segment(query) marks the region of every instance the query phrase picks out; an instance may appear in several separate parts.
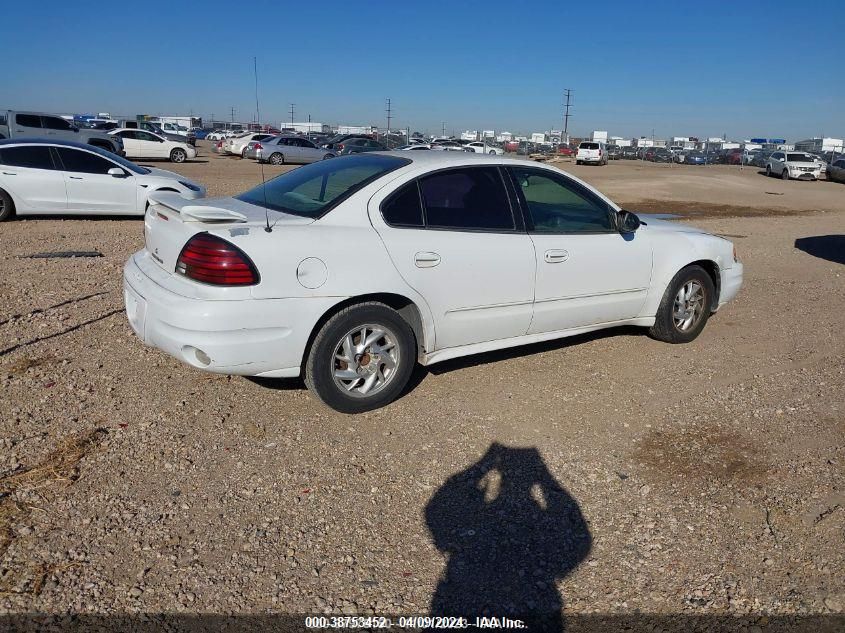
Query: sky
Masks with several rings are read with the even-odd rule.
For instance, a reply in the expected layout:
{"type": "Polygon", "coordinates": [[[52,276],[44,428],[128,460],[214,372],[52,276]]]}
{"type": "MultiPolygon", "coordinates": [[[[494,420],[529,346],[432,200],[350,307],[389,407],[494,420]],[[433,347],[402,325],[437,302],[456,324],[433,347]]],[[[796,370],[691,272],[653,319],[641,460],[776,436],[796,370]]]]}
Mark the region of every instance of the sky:
{"type": "Polygon", "coordinates": [[[798,5],[783,0],[714,2],[607,0],[600,2],[465,1],[387,2],[233,2],[229,1],[114,3],[88,11],[83,4],[41,0],[35,13],[27,3],[9,2],[4,9],[3,48],[8,57],[0,78],[0,108],[75,113],[188,115],[227,120],[250,122],[257,116],[253,57],[257,58],[259,103],[262,121],[274,124],[290,120],[290,103],[295,103],[294,120],[386,127],[386,98],[392,99],[392,127],[431,133],[489,129],[522,133],[562,128],[564,89],[572,90],[569,133],[578,137],[599,129],[622,137],[723,136],[733,139],[757,137],[800,139],[819,135],[845,137],[845,1],[823,0],[798,5]]]}

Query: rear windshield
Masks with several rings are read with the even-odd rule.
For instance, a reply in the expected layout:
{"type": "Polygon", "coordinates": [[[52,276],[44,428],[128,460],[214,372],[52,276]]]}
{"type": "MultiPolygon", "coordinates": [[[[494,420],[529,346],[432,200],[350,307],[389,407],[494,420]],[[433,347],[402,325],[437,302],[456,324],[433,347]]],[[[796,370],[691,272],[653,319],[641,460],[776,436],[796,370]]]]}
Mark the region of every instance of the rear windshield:
{"type": "Polygon", "coordinates": [[[787,161],[792,162],[814,162],[812,157],[805,154],[793,153],[787,154],[787,161]]]}
{"type": "Polygon", "coordinates": [[[292,170],[237,196],[238,200],[286,213],[306,217],[320,217],[342,201],[374,180],[409,163],[407,159],[366,153],[320,161],[292,170]]]}
{"type": "Polygon", "coordinates": [[[579,147],[581,149],[586,149],[595,150],[599,149],[599,145],[598,143],[590,142],[582,142],[579,147]]]}

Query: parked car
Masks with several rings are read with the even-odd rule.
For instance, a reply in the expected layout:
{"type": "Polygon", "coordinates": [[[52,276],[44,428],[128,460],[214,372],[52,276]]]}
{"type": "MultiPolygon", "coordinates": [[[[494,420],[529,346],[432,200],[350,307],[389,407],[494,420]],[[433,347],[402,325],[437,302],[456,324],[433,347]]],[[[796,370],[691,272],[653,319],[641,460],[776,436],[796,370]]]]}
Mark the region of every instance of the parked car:
{"type": "Polygon", "coordinates": [[[255,147],[256,158],[261,162],[266,162],[276,165],[288,163],[301,163],[305,164],[334,157],[337,155],[337,150],[328,150],[320,147],[303,137],[286,135],[269,138],[262,141],[258,141],[255,147]]]}
{"type": "Polygon", "coordinates": [[[206,138],[210,131],[202,128],[192,128],[189,133],[194,135],[195,139],[202,140],[206,138]]]}
{"type": "Polygon", "coordinates": [[[11,140],[0,141],[0,220],[8,219],[14,215],[43,214],[97,214],[140,215],[146,211],[149,195],[164,188],[186,202],[205,196],[205,188],[183,176],[167,171],[139,166],[115,154],[87,144],[57,140],[11,140]]]}
{"type": "Polygon", "coordinates": [[[776,151],[771,154],[766,165],[766,175],[781,177],[784,181],[790,178],[804,180],[818,180],[821,173],[819,165],[808,155],[804,152],[786,151],[776,151]]]}
{"type": "Polygon", "coordinates": [[[186,143],[192,146],[196,146],[196,134],[190,130],[187,136],[164,131],[157,122],[143,120],[127,119],[121,119],[116,129],[120,128],[135,129],[142,129],[153,133],[168,140],[182,143],[186,143]]]}
{"type": "Polygon", "coordinates": [[[519,147],[519,141],[507,141],[504,146],[505,152],[517,152],[519,147]]]}
{"type": "Polygon", "coordinates": [[[601,165],[606,165],[608,161],[607,151],[604,143],[593,141],[584,141],[579,144],[576,156],[576,164],[580,165],[586,163],[601,165]]]}
{"type": "Polygon", "coordinates": [[[706,165],[708,161],[706,156],[703,152],[697,151],[687,151],[684,157],[684,164],[697,165],[706,165]]]}
{"type": "Polygon", "coordinates": [[[467,149],[475,153],[499,155],[504,155],[504,150],[499,147],[488,142],[478,141],[471,142],[464,146],[467,149]]]}
{"type": "Polygon", "coordinates": [[[166,159],[176,163],[182,163],[189,159],[195,158],[197,154],[196,149],[185,142],[179,142],[171,141],[145,130],[120,128],[109,133],[120,138],[124,147],[125,155],[132,159],[166,159]]]}
{"type": "Polygon", "coordinates": [[[320,147],[331,150],[337,150],[336,153],[340,152],[337,146],[350,139],[364,139],[371,140],[370,136],[359,134],[339,134],[332,137],[320,146],[320,147]]]}
{"type": "Polygon", "coordinates": [[[464,148],[466,147],[455,140],[447,139],[437,139],[432,142],[431,145],[432,150],[461,152],[468,151],[474,152],[474,150],[464,148]]]}
{"type": "Polygon", "coordinates": [[[622,148],[622,152],[621,159],[638,159],[638,152],[636,147],[629,147],[631,146],[622,148]]]}
{"type": "Polygon", "coordinates": [[[654,148],[647,155],[647,160],[658,163],[671,163],[675,161],[675,158],[673,154],[669,149],[662,147],[654,148]]]}
{"type": "Polygon", "coordinates": [[[833,181],[845,183],[845,158],[839,158],[829,165],[827,171],[827,179],[833,181]]]}
{"type": "Polygon", "coordinates": [[[349,414],[387,405],[404,391],[416,363],[428,365],[458,357],[622,325],[646,326],[654,338],[673,343],[688,343],[700,334],[712,312],[733,298],[742,285],[743,267],[731,242],[687,225],[650,219],[645,223],[581,181],[553,167],[509,158],[442,152],[418,152],[401,154],[361,154],[308,165],[281,175],[235,197],[196,203],[173,193],[156,193],[145,222],[146,246],[128,259],[124,271],[124,295],[128,322],[141,340],[196,368],[223,374],[295,377],[303,373],[307,387],[328,406],[349,414]],[[365,257],[350,257],[349,244],[365,257]]]}
{"type": "Polygon", "coordinates": [[[44,113],[13,111],[0,112],[0,139],[24,139],[45,138],[49,140],[61,140],[88,144],[122,156],[124,150],[120,140],[110,136],[108,132],[78,127],[62,117],[44,113]]]}
{"type": "Polygon", "coordinates": [[[613,160],[617,160],[621,158],[622,151],[620,147],[616,145],[608,145],[607,148],[608,159],[613,160]]]}
{"type": "Polygon", "coordinates": [[[576,154],[576,150],[566,144],[561,143],[557,147],[556,154],[564,156],[572,156],[576,154]]]}
{"type": "Polygon", "coordinates": [[[223,144],[222,149],[224,154],[228,154],[240,156],[244,158],[247,145],[252,141],[263,141],[274,137],[266,133],[248,132],[243,134],[226,139],[223,144]]]}
{"type": "Polygon", "coordinates": [[[213,141],[218,141],[223,139],[225,131],[223,130],[214,130],[206,136],[206,140],[213,141]]]}
{"type": "Polygon", "coordinates": [[[724,157],[724,163],[730,165],[739,165],[743,163],[743,158],[744,150],[741,148],[733,148],[726,151],[724,157]]]}
{"type": "Polygon", "coordinates": [[[424,143],[414,143],[416,144],[407,145],[396,148],[396,151],[405,151],[426,150],[430,150],[431,148],[430,144],[424,143]]]}
{"type": "Polygon", "coordinates": [[[340,155],[345,155],[365,152],[382,151],[386,151],[387,147],[377,141],[370,139],[349,139],[337,145],[340,155]]]}

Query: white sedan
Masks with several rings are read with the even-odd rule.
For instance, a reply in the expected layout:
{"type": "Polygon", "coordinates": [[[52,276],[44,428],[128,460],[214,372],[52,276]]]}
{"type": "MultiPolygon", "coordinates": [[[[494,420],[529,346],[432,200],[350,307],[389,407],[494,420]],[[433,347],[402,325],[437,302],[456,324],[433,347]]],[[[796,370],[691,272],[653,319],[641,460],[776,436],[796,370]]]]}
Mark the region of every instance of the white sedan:
{"type": "Polygon", "coordinates": [[[470,142],[466,147],[476,153],[499,155],[503,155],[505,151],[500,148],[482,141],[470,142]]]}
{"type": "Polygon", "coordinates": [[[496,156],[424,151],[358,154],[321,161],[290,171],[235,197],[193,202],[173,193],[156,193],[145,221],[146,247],[129,258],[124,270],[125,307],[130,325],[142,340],[199,369],[226,374],[275,377],[305,376],[306,384],[326,405],[350,414],[386,405],[402,393],[416,363],[429,365],[457,357],[563,337],[620,325],[646,326],[655,338],[672,343],[688,343],[698,336],[711,314],[738,293],[744,272],[731,242],[689,226],[649,218],[647,224],[581,181],[551,166],[496,156]]]}
{"type": "Polygon", "coordinates": [[[197,153],[195,148],[183,142],[171,141],[161,136],[145,130],[129,128],[120,128],[109,132],[110,135],[120,137],[123,141],[126,157],[133,159],[166,159],[176,163],[181,163],[188,159],[196,158],[197,153]]]}
{"type": "Polygon", "coordinates": [[[0,220],[6,220],[16,215],[39,214],[96,214],[143,215],[151,193],[165,191],[181,197],[185,202],[205,196],[206,188],[178,174],[158,169],[141,167],[121,157],[90,145],[63,141],[33,140],[23,141],[8,140],[0,142],[0,220]]]}
{"type": "Polygon", "coordinates": [[[222,153],[227,154],[237,155],[244,158],[246,149],[250,142],[255,141],[261,141],[273,138],[272,134],[256,132],[257,133],[249,132],[224,140],[222,147],[222,153]]]}

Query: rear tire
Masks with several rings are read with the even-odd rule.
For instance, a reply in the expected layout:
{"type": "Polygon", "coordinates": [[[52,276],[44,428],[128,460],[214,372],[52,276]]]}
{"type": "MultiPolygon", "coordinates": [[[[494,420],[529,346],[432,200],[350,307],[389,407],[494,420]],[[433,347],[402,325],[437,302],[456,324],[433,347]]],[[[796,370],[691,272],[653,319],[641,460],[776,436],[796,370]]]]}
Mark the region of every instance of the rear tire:
{"type": "Polygon", "coordinates": [[[582,163],[582,161],[576,159],[576,165],[581,165],[582,163]]]}
{"type": "Polygon", "coordinates": [[[766,176],[772,177],[772,173],[770,165],[766,165],[765,170],[766,176]]]}
{"type": "Polygon", "coordinates": [[[174,163],[183,163],[187,158],[187,153],[182,148],[176,148],[171,151],[170,156],[170,161],[174,163]]]}
{"type": "Polygon", "coordinates": [[[1,189],[0,190],[0,221],[3,221],[11,219],[15,213],[14,203],[10,195],[1,189]]]}
{"type": "Polygon", "coordinates": [[[274,165],[280,165],[284,164],[284,157],[280,152],[275,152],[269,157],[268,162],[274,165]]]}
{"type": "Polygon", "coordinates": [[[344,413],[358,413],[371,410],[387,405],[402,393],[412,373],[416,360],[416,344],[412,329],[396,311],[381,303],[367,302],[345,308],[329,319],[318,332],[311,346],[305,365],[305,383],[319,400],[336,411],[344,413]]]}
{"type": "Polygon", "coordinates": [[[650,335],[657,340],[675,344],[692,342],[701,332],[710,316],[715,295],[715,286],[709,274],[701,266],[693,265],[684,268],[675,275],[668,285],[657,312],[655,323],[649,330],[650,335]]]}

